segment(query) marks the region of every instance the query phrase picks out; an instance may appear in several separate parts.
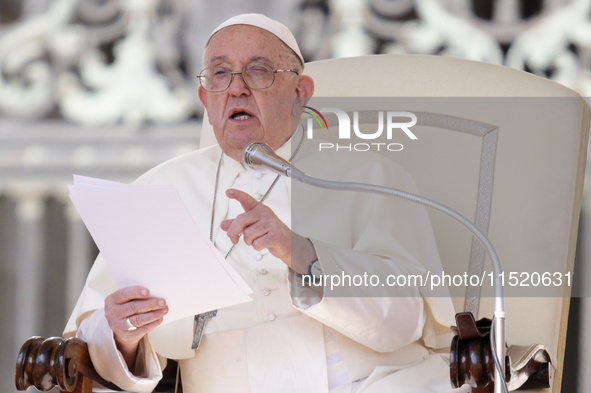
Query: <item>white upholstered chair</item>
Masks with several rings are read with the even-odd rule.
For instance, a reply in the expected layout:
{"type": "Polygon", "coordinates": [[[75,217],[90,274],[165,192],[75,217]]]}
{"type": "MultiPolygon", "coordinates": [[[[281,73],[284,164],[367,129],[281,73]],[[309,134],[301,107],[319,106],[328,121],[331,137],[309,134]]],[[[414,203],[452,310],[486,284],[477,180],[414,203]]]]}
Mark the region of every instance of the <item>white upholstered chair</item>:
{"type": "MultiPolygon", "coordinates": [[[[577,93],[561,85],[521,71],[500,66],[446,57],[411,55],[377,55],[320,61],[307,64],[304,72],[315,79],[315,94],[309,105],[316,109],[350,105],[349,110],[376,109],[409,111],[418,114],[418,124],[412,128],[419,140],[411,141],[402,134],[384,143],[401,142],[405,148],[397,153],[385,151],[385,155],[397,161],[412,174],[423,195],[451,207],[475,223],[492,240],[506,274],[506,340],[509,345],[543,344],[549,349],[555,368],[552,391],[560,392],[570,294],[570,288],[564,286],[553,291],[543,290],[542,273],[572,273],[583,183],[589,125],[589,108],[577,93]],[[530,284],[539,288],[508,288],[510,272],[518,273],[518,285],[530,284]],[[390,97],[392,100],[358,99],[346,100],[342,97],[390,97]],[[377,102],[386,104],[381,108],[372,107],[377,102]]],[[[431,212],[431,218],[445,271],[451,274],[463,274],[471,262],[477,274],[482,263],[485,274],[491,273],[490,262],[477,247],[473,251],[470,233],[438,212],[431,212]]],[[[463,294],[451,288],[457,312],[467,309],[482,317],[492,317],[493,301],[490,291],[483,290],[481,302],[477,293],[470,293],[465,306],[463,294]]],[[[201,136],[201,147],[216,142],[205,118],[201,136]]],[[[326,139],[338,144],[336,133],[329,131],[322,134],[326,139]]],[[[315,138],[322,133],[314,131],[315,138]]]]}
{"type": "MultiPolygon", "coordinates": [[[[405,149],[398,152],[381,151],[411,172],[423,195],[453,208],[474,222],[491,239],[506,272],[551,272],[572,273],[581,200],[589,125],[589,108],[576,93],[560,85],[520,71],[498,66],[444,57],[408,55],[380,55],[313,62],[306,66],[306,73],[314,77],[316,85],[315,98],[308,104],[313,108],[339,107],[360,112],[377,109],[407,111],[417,114],[418,123],[411,129],[419,139],[411,141],[402,133],[389,142],[402,143],[405,149]],[[371,107],[377,102],[384,108],[371,107]],[[368,97],[384,97],[377,101],[368,97]]],[[[509,344],[542,344],[547,346],[557,368],[551,391],[560,392],[570,292],[570,287],[561,287],[550,295],[543,290],[524,297],[522,292],[506,291],[513,296],[506,299],[506,339],[509,344]]],[[[61,339],[42,340],[33,338],[23,345],[17,365],[17,386],[23,390],[32,384],[44,390],[53,386],[46,378],[49,368],[63,391],[91,392],[89,378],[97,380],[84,343],[79,341],[71,344],[61,339]],[[38,354],[57,353],[60,362],[51,365],[38,354]],[[68,378],[67,361],[74,370],[85,378],[68,378]]],[[[469,265],[491,271],[489,263],[477,246],[473,249],[470,233],[434,211],[430,216],[446,273],[462,275],[469,265]]],[[[480,303],[478,293],[471,294],[466,307],[480,316],[491,317],[493,300],[485,290],[480,303]]],[[[201,147],[216,142],[206,118],[201,133],[201,147]]],[[[463,293],[453,292],[457,312],[464,310],[463,293]]],[[[330,129],[322,135],[328,140],[338,143],[330,129]]]]}

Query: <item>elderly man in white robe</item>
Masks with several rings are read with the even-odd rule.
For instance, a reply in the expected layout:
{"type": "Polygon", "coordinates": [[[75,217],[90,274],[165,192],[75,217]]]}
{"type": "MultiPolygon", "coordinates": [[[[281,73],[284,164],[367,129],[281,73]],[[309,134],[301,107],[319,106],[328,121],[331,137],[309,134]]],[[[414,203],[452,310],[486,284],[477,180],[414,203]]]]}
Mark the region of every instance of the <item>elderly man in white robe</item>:
{"type": "MultiPolygon", "coordinates": [[[[214,244],[253,289],[252,302],[222,309],[208,322],[198,349],[192,349],[194,324],[191,318],[160,325],[167,310],[166,299],[151,297],[149,288],[137,287],[117,288],[102,256],[98,257],[63,335],[76,335],[86,341],[97,372],[126,391],[149,392],[156,386],[167,358],[178,360],[185,393],[246,392],[451,392],[448,363],[433,349],[448,346],[454,311],[449,298],[422,297],[417,288],[389,288],[386,294],[368,286],[352,289],[348,296],[331,296],[328,287],[316,286],[306,287],[298,278],[309,273],[361,275],[406,274],[442,270],[426,211],[417,206],[376,197],[361,198],[349,192],[334,196],[318,191],[310,191],[311,199],[301,205],[310,216],[298,217],[300,234],[292,230],[292,189],[290,180],[267,171],[250,169],[242,163],[241,152],[249,142],[264,142],[284,158],[326,169],[326,175],[342,178],[343,169],[334,164],[334,152],[321,155],[307,144],[300,123],[301,107],[314,92],[313,79],[303,74],[304,61],[294,37],[285,26],[260,14],[245,14],[227,20],[214,31],[206,44],[199,96],[207,111],[218,144],[173,159],[140,176],[138,183],[173,182],[195,219],[211,237],[214,244]],[[343,215],[342,206],[357,213],[343,215]],[[334,202],[321,203],[330,197],[334,202]]],[[[352,172],[369,181],[416,192],[411,178],[393,163],[364,157],[363,161],[347,160],[352,172]]]]}

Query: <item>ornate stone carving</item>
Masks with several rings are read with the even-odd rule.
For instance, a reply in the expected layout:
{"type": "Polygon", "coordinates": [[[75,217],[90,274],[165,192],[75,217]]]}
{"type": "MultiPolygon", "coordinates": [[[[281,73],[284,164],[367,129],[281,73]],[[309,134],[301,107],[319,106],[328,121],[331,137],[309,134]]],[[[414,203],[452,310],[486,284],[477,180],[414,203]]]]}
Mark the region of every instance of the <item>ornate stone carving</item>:
{"type": "Polygon", "coordinates": [[[135,0],[124,1],[112,0],[101,2],[94,0],[60,0],[53,3],[45,13],[32,17],[8,30],[0,40],[0,108],[6,115],[18,117],[45,117],[57,107],[64,118],[80,124],[96,126],[120,123],[131,125],[178,122],[189,118],[196,110],[195,100],[182,73],[178,70],[180,58],[177,41],[173,39],[183,14],[181,1],[135,0]]]}
{"type": "Polygon", "coordinates": [[[283,3],[280,9],[259,0],[249,5],[233,0],[225,0],[226,7],[214,7],[204,1],[170,0],[55,0],[42,13],[41,0],[28,0],[26,18],[3,29],[0,39],[0,113],[16,117],[54,117],[58,111],[66,119],[76,123],[96,126],[120,123],[136,126],[145,124],[179,122],[201,113],[196,97],[197,84],[192,75],[199,72],[201,49],[208,33],[218,21],[239,12],[264,12],[287,23],[301,43],[306,60],[376,53],[416,53],[445,55],[501,64],[523,69],[560,82],[587,95],[591,90],[591,41],[590,0],[290,0],[283,3]]]}

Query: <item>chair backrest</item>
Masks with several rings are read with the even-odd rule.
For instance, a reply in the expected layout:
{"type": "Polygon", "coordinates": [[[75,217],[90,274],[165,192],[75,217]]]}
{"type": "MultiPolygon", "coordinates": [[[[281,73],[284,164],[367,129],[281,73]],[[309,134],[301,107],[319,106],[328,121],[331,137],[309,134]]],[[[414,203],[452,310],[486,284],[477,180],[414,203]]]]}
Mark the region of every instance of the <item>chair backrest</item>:
{"type": "MultiPolygon", "coordinates": [[[[563,361],[570,292],[570,287],[559,284],[558,279],[571,282],[584,174],[589,126],[589,108],[577,93],[561,85],[518,70],[495,65],[439,56],[405,55],[377,55],[319,61],[307,64],[305,72],[315,79],[315,94],[308,106],[322,112],[330,123],[338,124],[328,108],[338,108],[348,111],[351,121],[356,111],[361,119],[374,109],[373,119],[359,123],[376,123],[376,109],[413,113],[418,119],[411,131],[418,139],[412,140],[400,130],[393,131],[392,139],[386,139],[386,132],[377,140],[339,140],[336,132],[314,129],[314,138],[322,135],[329,143],[347,145],[364,150],[373,143],[382,143],[380,152],[399,163],[411,173],[423,195],[452,208],[477,224],[493,243],[505,271],[507,343],[523,345],[539,343],[548,347],[556,365],[562,365],[563,361]]],[[[470,262],[476,266],[484,262],[484,272],[477,275],[490,283],[490,263],[465,229],[434,211],[430,214],[445,271],[451,276],[463,276],[470,262]]],[[[484,289],[479,316],[491,317],[493,308],[492,292],[484,289]]],[[[215,142],[211,128],[205,118],[201,136],[201,147],[215,142]]],[[[463,311],[462,296],[452,282],[452,291],[457,311],[463,311]]],[[[478,313],[477,290],[465,307],[478,313]]],[[[560,391],[561,367],[557,369],[552,390],[560,391]]],[[[368,134],[377,131],[374,124],[361,132],[368,134]]]]}

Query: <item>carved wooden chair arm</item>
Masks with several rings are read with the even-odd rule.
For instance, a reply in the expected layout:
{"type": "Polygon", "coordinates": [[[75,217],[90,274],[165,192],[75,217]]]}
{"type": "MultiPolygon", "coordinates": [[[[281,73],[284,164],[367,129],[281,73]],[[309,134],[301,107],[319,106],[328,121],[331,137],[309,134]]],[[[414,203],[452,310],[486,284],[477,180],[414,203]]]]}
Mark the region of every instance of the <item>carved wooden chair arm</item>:
{"type": "Polygon", "coordinates": [[[120,390],[117,386],[101,378],[95,370],[89,355],[87,344],[78,338],[70,338],[54,337],[46,339],[42,337],[30,337],[22,346],[17,359],[15,379],[16,389],[25,390],[32,386],[41,391],[49,391],[57,385],[61,392],[92,393],[92,380],[105,387],[115,390],[120,390]]]}
{"type": "MultiPolygon", "coordinates": [[[[484,317],[476,322],[471,312],[456,313],[456,326],[451,327],[454,334],[450,349],[450,375],[453,388],[457,388],[468,383],[472,388],[472,393],[484,393],[493,392],[495,371],[495,367],[490,342],[490,335],[491,320],[484,317]]],[[[526,346],[519,346],[513,345],[508,347],[505,359],[506,380],[510,391],[513,390],[546,389],[551,387],[552,375],[554,368],[549,352],[543,345],[537,344],[526,346]]]]}

